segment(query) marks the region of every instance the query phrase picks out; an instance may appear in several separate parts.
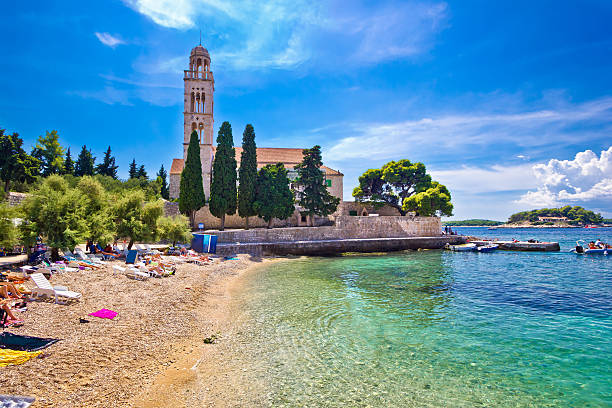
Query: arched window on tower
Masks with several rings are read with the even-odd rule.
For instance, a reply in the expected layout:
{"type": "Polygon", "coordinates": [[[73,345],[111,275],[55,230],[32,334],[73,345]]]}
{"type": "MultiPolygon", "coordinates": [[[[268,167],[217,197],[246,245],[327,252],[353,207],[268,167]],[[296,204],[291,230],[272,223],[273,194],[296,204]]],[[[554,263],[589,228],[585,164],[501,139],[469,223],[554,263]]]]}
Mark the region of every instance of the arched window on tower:
{"type": "Polygon", "coordinates": [[[190,112],[194,112],[195,106],[195,95],[193,91],[191,93],[191,105],[190,112]]]}
{"type": "Polygon", "coordinates": [[[204,113],[206,112],[205,107],[205,93],[202,93],[201,96],[202,103],[202,107],[201,112],[204,113]]]}
{"type": "Polygon", "coordinates": [[[198,57],[196,65],[196,70],[197,72],[196,77],[200,78],[200,73],[202,69],[202,59],[198,57]]]}

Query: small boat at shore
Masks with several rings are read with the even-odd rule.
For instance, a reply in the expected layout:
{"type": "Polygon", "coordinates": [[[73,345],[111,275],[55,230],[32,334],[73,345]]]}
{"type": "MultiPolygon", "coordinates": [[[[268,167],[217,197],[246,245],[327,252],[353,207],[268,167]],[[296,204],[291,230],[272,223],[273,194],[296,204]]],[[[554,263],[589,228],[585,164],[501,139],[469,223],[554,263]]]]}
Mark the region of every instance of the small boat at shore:
{"type": "Polygon", "coordinates": [[[604,247],[600,247],[592,248],[584,245],[584,241],[581,240],[576,242],[576,247],[570,251],[577,253],[578,254],[595,255],[612,255],[612,248],[608,245],[604,245],[604,247]]]}
{"type": "Polygon", "coordinates": [[[476,244],[471,243],[467,243],[467,244],[454,245],[448,244],[446,245],[446,249],[457,252],[464,252],[473,251],[477,248],[476,244]]]}
{"type": "Polygon", "coordinates": [[[492,244],[482,245],[484,246],[478,246],[477,249],[478,252],[487,253],[492,252],[498,249],[499,247],[499,245],[490,243],[492,244]]]}

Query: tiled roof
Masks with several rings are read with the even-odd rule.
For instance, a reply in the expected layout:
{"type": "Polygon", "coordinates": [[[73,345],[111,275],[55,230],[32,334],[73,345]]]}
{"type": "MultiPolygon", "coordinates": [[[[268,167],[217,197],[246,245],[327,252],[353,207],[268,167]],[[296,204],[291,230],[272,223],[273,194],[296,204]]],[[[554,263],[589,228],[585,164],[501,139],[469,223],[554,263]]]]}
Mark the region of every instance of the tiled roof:
{"type": "MultiPolygon", "coordinates": [[[[302,161],[303,155],[302,153],[303,149],[293,148],[257,148],[258,167],[260,168],[268,164],[283,163],[286,168],[292,168],[302,161]]],[[[171,167],[170,174],[179,174],[182,172],[184,165],[184,159],[174,159],[171,167]]],[[[322,166],[322,168],[328,176],[337,175],[344,175],[340,172],[332,169],[326,166],[322,166]]],[[[236,159],[239,165],[241,159],[242,147],[235,147],[236,155],[236,159]]],[[[216,147],[213,145],[213,153],[216,153],[216,147]]]]}

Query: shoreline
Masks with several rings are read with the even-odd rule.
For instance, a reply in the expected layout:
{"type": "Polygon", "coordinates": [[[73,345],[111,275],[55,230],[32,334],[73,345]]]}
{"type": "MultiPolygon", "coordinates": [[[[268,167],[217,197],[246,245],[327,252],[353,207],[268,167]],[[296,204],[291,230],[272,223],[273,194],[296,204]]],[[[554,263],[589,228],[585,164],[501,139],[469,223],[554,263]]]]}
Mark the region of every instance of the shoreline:
{"type": "Polygon", "coordinates": [[[5,394],[37,397],[33,407],[180,407],[186,404],[185,393],[196,377],[197,362],[205,360],[207,352],[216,348],[204,343],[204,338],[214,335],[225,328],[229,301],[228,290],[232,283],[249,271],[268,263],[281,260],[240,255],[238,260],[216,261],[213,265],[199,266],[191,264],[178,265],[175,276],[144,281],[135,281],[112,272],[112,262],[99,271],[66,272],[53,276],[52,285],[66,285],[72,290],[83,293],[81,300],[67,306],[39,301],[28,302],[28,310],[18,316],[26,321],[23,326],[5,330],[18,334],[61,339],[57,343],[43,350],[42,358],[35,358],[23,364],[4,367],[0,384],[5,394]],[[87,315],[101,308],[108,308],[119,313],[115,320],[101,319],[87,315]],[[87,319],[89,323],[79,323],[80,318],[87,319]]]}

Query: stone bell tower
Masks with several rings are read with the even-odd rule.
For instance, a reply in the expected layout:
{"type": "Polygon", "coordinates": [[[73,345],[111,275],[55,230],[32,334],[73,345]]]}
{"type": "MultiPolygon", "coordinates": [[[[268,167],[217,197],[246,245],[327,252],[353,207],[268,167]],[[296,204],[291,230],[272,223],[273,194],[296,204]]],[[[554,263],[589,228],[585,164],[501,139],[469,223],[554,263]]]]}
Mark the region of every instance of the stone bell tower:
{"type": "Polygon", "coordinates": [[[195,130],[198,134],[199,139],[204,189],[207,201],[209,199],[213,152],[212,148],[213,140],[213,128],[214,124],[213,113],[214,105],[213,101],[214,87],[214,81],[213,74],[210,68],[211,61],[208,50],[200,44],[191,50],[189,61],[189,69],[184,71],[184,148],[183,159],[186,160],[191,133],[195,130]]]}

